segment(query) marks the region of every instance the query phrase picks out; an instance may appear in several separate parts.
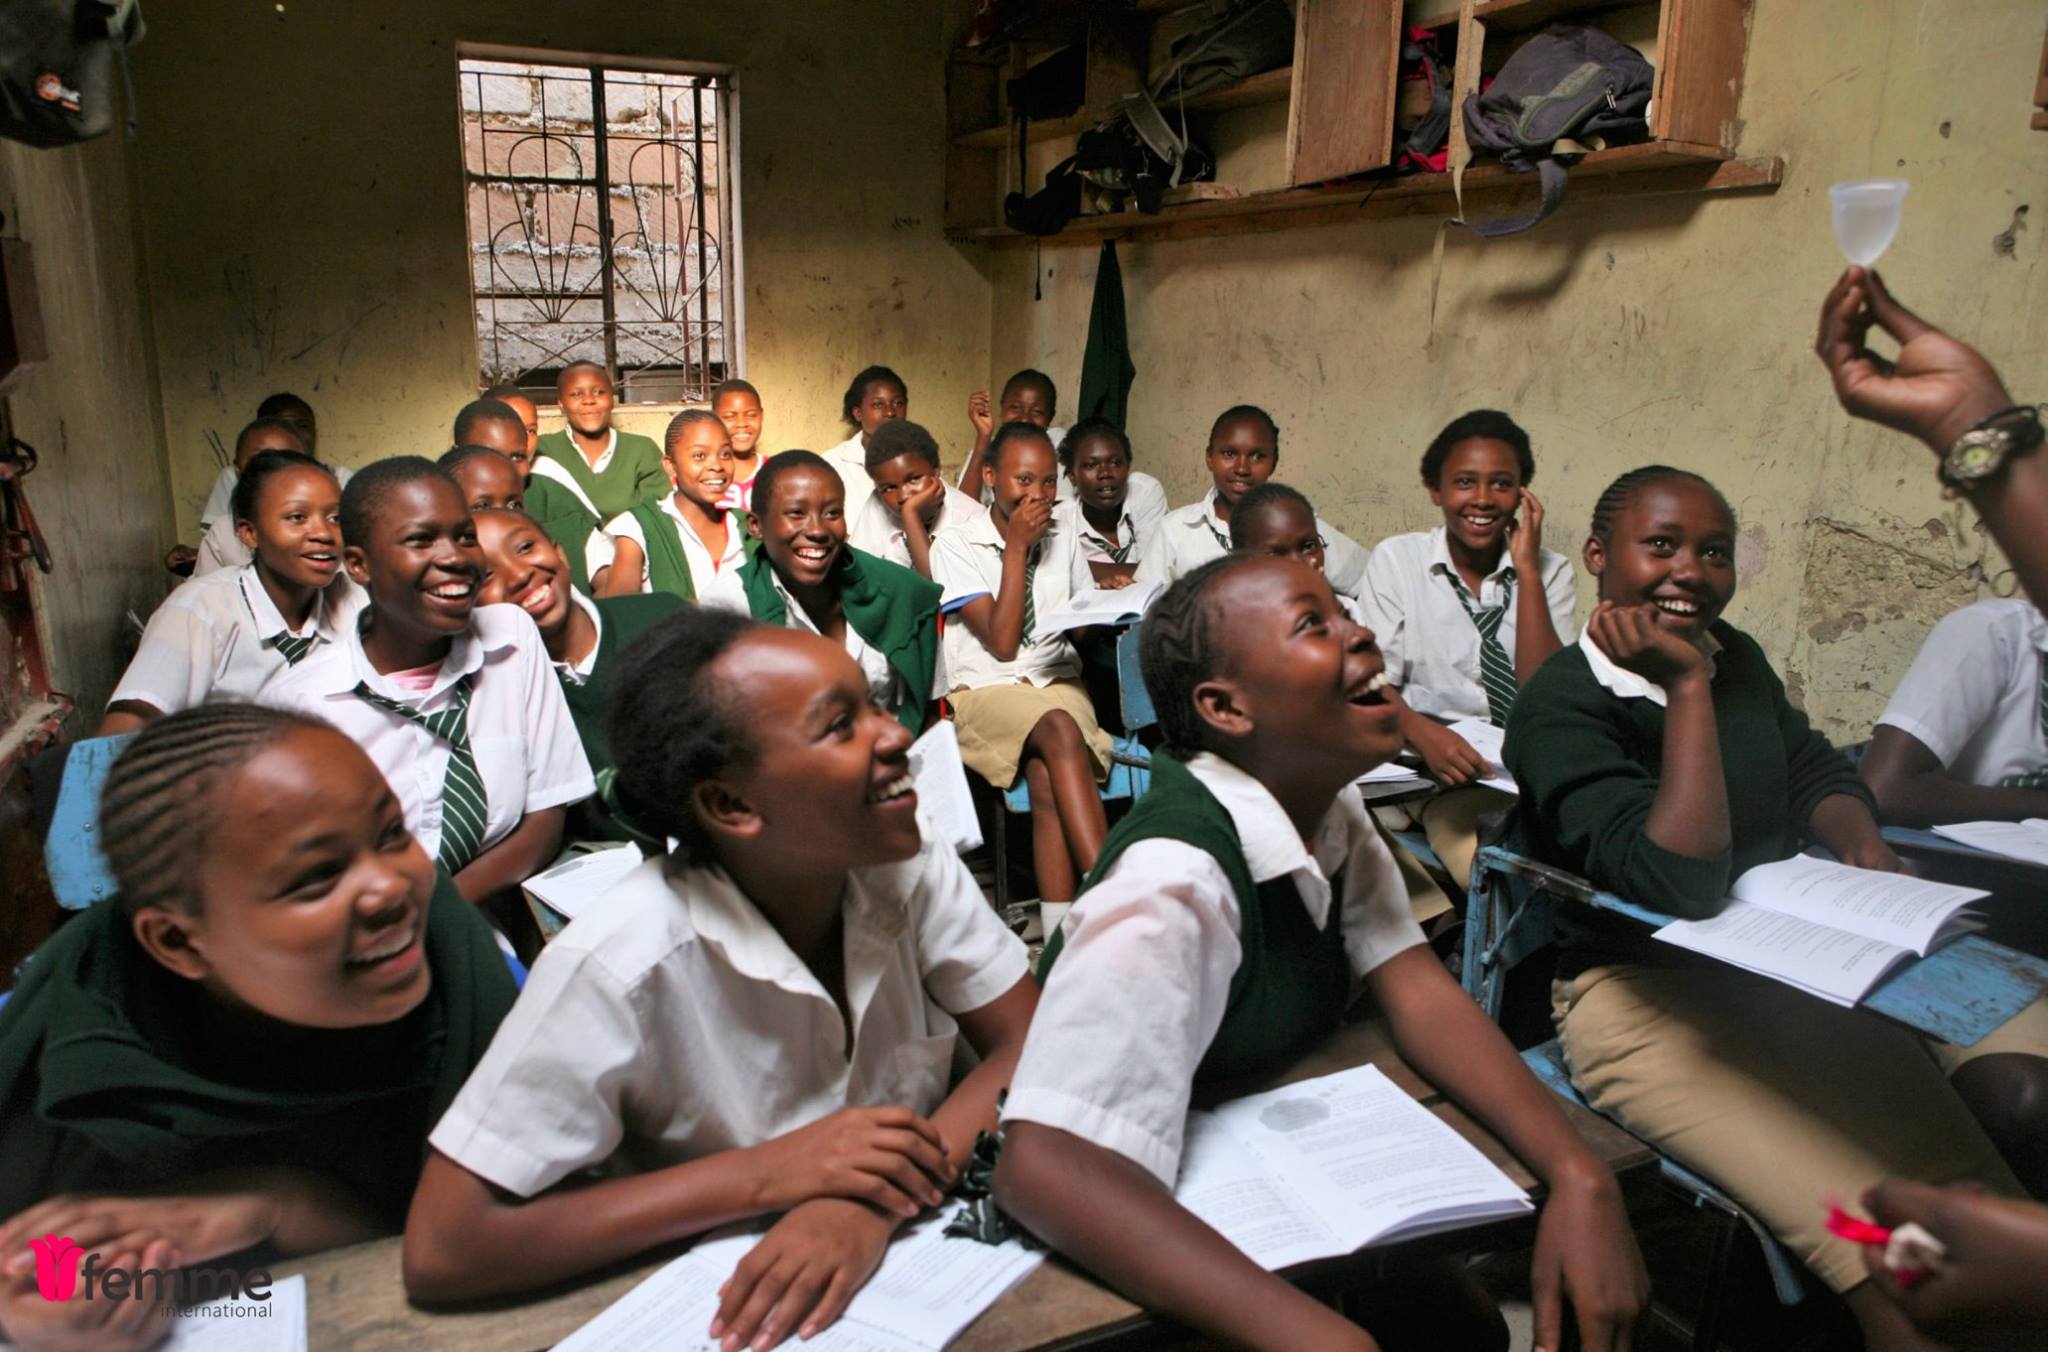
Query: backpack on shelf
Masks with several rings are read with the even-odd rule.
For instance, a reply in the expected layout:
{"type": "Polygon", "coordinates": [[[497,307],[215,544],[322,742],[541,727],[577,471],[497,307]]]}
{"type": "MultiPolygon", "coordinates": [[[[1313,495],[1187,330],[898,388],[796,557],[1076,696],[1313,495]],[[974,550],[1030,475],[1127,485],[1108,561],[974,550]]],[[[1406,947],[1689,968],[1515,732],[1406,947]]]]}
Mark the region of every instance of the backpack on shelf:
{"type": "Polygon", "coordinates": [[[1565,161],[1600,145],[1646,140],[1648,136],[1647,114],[1654,87],[1654,68],[1640,53],[1596,28],[1561,24],[1533,38],[1512,55],[1485,91],[1468,97],[1463,110],[1468,141],[1475,153],[1493,152],[1510,171],[1539,173],[1542,199],[1536,213],[1525,218],[1464,224],[1482,237],[1495,238],[1522,232],[1546,218],[1562,202],[1567,178],[1565,161]]]}
{"type": "Polygon", "coordinates": [[[1447,167],[1452,108],[1450,91],[1435,31],[1412,26],[1407,29],[1401,51],[1396,106],[1396,138],[1391,166],[1399,173],[1443,172],[1447,167]]]}

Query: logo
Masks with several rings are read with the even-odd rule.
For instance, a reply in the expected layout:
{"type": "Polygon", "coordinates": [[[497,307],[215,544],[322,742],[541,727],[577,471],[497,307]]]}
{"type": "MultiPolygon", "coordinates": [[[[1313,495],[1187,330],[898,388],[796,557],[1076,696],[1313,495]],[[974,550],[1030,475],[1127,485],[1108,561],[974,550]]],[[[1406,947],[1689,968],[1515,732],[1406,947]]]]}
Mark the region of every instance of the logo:
{"type": "Polygon", "coordinates": [[[37,78],[34,88],[37,97],[47,103],[53,103],[70,112],[80,112],[82,96],[78,90],[65,85],[60,77],[53,72],[46,72],[37,78]]]}
{"type": "Polygon", "coordinates": [[[156,1269],[103,1267],[100,1253],[90,1255],[71,1238],[51,1234],[28,1242],[35,1255],[37,1290],[44,1301],[63,1302],[73,1299],[147,1302],[179,1310],[214,1301],[246,1299],[260,1304],[246,1312],[254,1316],[267,1315],[273,1278],[266,1269],[252,1269],[245,1273],[229,1268],[156,1269]]]}
{"type": "Polygon", "coordinates": [[[44,1300],[55,1302],[70,1299],[76,1291],[79,1262],[84,1252],[71,1238],[48,1235],[29,1242],[36,1257],[36,1273],[38,1292],[44,1300]]]}

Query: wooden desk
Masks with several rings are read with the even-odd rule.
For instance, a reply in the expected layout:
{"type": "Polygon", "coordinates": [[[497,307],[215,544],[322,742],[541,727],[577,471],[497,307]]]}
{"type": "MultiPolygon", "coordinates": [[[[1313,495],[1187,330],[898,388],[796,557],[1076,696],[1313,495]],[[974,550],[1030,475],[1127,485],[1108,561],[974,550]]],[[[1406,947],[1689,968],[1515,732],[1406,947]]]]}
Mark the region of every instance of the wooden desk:
{"type": "MultiPolygon", "coordinates": [[[[519,1352],[551,1346],[602,1311],[684,1248],[667,1249],[624,1270],[534,1300],[476,1305],[457,1312],[426,1312],[408,1305],[401,1284],[399,1239],[391,1238],[331,1252],[276,1269],[279,1275],[304,1274],[308,1287],[309,1352],[423,1352],[519,1352]]],[[[1141,1330],[1150,1322],[1145,1312],[1055,1258],[1042,1265],[988,1310],[950,1346],[956,1352],[1016,1352],[1020,1349],[1074,1347],[1141,1330]]],[[[1270,1082],[1241,1086],[1241,1092],[1269,1088],[1364,1064],[1373,1064],[1479,1148],[1519,1185],[1538,1193],[1537,1182],[1500,1142],[1451,1104],[1400,1059],[1380,1021],[1348,1024],[1322,1046],[1270,1082]]],[[[1565,1104],[1575,1127],[1599,1157],[1622,1176],[1654,1167],[1655,1156],[1648,1148],[1598,1116],[1565,1104]]],[[[1470,1247],[1476,1233],[1415,1241],[1443,1248],[1470,1247]]],[[[1356,1258],[1314,1265],[1322,1273],[1356,1258]]],[[[1504,1224],[1508,1230],[1531,1225],[1524,1218],[1504,1224]]]]}

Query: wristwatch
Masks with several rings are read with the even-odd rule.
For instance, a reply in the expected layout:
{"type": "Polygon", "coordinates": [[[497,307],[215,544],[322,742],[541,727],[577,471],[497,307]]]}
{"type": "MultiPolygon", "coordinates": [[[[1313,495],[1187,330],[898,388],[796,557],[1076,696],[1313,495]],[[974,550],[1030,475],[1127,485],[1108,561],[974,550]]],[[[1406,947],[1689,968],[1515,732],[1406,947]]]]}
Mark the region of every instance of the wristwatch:
{"type": "Polygon", "coordinates": [[[2038,408],[2024,405],[2008,408],[1984,418],[1950,444],[1940,464],[1939,478],[1952,489],[1971,489],[1997,474],[2011,457],[2032,451],[2044,442],[2044,430],[2038,408]]]}

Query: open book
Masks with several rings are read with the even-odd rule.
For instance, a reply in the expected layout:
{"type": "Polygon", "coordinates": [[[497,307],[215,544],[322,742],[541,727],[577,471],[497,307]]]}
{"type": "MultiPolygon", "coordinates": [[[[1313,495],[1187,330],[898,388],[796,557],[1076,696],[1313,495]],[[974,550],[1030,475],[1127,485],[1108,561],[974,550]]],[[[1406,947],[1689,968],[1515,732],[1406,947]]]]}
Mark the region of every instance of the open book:
{"type": "Polygon", "coordinates": [[[1276,1269],[1426,1234],[1529,1213],[1530,1198],[1478,1150],[1369,1065],[1313,1079],[1190,1114],[1175,1198],[1265,1268],[1276,1269]]]}
{"type": "Polygon", "coordinates": [[[1117,589],[1091,588],[1075,593],[1066,604],[1037,619],[1033,628],[1034,635],[1043,635],[1098,625],[1126,625],[1138,622],[1152,603],[1164,589],[1163,583],[1150,583],[1117,589]]]}
{"type": "Polygon", "coordinates": [[[1972,847],[2032,864],[2048,867],[2048,819],[2035,818],[2020,822],[1984,821],[1938,825],[1933,828],[1935,833],[1972,847]]]}
{"type": "Polygon", "coordinates": [[[1711,919],[1676,921],[1656,931],[1658,939],[1784,982],[1846,1007],[1859,1003],[1880,980],[1909,957],[1924,956],[1947,941],[1981,927],[1981,921],[1965,908],[1990,893],[1896,874],[1856,868],[1833,861],[1801,856],[1748,870],[1735,882],[1727,908],[1711,919]]]}

